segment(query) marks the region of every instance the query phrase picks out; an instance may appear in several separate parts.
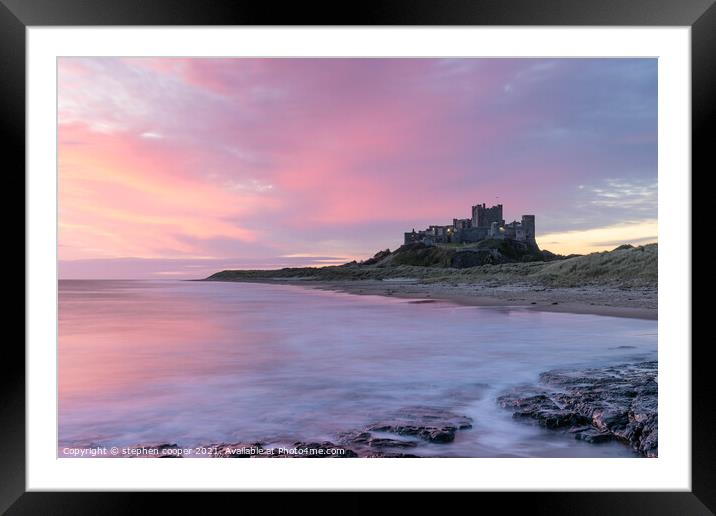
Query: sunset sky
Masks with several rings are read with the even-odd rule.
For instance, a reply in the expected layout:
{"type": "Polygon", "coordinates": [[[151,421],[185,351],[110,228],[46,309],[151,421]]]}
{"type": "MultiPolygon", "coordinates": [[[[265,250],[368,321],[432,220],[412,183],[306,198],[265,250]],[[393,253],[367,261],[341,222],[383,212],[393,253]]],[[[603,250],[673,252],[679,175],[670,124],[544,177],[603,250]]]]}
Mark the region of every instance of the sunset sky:
{"type": "Polygon", "coordinates": [[[59,60],[59,253],[61,278],[199,278],[221,269],[322,265],[365,259],[381,249],[399,247],[403,232],[470,216],[470,205],[502,203],[507,221],[535,213],[538,244],[559,253],[582,253],[657,240],[657,61],[653,59],[282,59],[66,58],[59,60]]]}

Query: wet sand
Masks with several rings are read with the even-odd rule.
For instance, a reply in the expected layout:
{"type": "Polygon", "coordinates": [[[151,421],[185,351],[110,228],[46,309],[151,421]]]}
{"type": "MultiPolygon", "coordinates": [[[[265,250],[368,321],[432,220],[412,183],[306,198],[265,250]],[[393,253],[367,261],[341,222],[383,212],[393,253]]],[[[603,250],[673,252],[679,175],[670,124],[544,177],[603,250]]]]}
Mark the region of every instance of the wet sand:
{"type": "Polygon", "coordinates": [[[617,317],[658,320],[657,288],[637,288],[623,289],[611,287],[591,286],[568,288],[553,288],[530,285],[501,285],[479,284],[422,283],[407,278],[403,280],[372,280],[326,281],[291,279],[269,279],[250,282],[288,284],[360,295],[380,295],[411,299],[417,302],[444,301],[473,306],[522,306],[526,308],[541,311],[602,315],[617,317]]]}

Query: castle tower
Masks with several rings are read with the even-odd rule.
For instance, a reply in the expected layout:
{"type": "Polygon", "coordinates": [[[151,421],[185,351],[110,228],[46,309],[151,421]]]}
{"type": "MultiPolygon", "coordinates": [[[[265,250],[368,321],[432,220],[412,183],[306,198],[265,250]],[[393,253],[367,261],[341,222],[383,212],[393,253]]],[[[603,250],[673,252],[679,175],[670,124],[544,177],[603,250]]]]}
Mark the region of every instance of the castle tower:
{"type": "Polygon", "coordinates": [[[536,236],[535,227],[535,215],[522,215],[522,227],[524,231],[525,235],[525,239],[528,241],[535,241],[536,236]]]}
{"type": "Polygon", "coordinates": [[[479,204],[472,207],[472,223],[473,227],[491,227],[492,223],[495,222],[500,226],[504,226],[503,211],[503,205],[501,204],[487,208],[485,204],[479,204]]]}
{"type": "Polygon", "coordinates": [[[476,205],[472,206],[472,215],[471,222],[473,227],[479,227],[478,224],[478,208],[483,208],[484,210],[484,204],[480,205],[476,205]]]}

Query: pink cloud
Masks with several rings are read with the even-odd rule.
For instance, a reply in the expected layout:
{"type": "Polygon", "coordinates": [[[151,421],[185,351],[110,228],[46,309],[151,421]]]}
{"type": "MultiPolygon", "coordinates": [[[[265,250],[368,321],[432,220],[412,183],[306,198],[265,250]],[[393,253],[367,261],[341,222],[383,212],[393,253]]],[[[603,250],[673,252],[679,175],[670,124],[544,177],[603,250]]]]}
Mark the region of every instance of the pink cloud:
{"type": "Polygon", "coordinates": [[[191,151],[128,133],[110,135],[93,132],[83,126],[61,126],[59,161],[60,193],[60,224],[61,240],[82,257],[81,248],[103,250],[108,256],[156,256],[168,251],[183,254],[203,255],[203,250],[184,243],[178,236],[200,238],[224,237],[252,243],[257,238],[255,233],[235,221],[244,214],[271,210],[273,201],[254,194],[228,189],[209,180],[199,180],[197,157],[191,151]],[[81,141],[81,144],[62,144],[67,141],[81,141]]]}

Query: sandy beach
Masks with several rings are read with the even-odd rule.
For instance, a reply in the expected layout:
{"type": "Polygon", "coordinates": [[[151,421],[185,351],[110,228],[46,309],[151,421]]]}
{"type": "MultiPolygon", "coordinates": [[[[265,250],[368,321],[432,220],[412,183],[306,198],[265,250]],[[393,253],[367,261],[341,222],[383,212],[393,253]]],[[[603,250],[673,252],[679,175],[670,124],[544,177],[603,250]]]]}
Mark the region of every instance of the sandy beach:
{"type": "Polygon", "coordinates": [[[391,296],[415,300],[416,302],[443,301],[475,306],[521,306],[531,309],[541,311],[575,313],[654,320],[658,319],[657,288],[623,288],[595,286],[587,286],[567,288],[556,288],[518,284],[496,285],[476,283],[422,283],[415,279],[406,279],[325,281],[301,279],[276,279],[254,280],[250,282],[288,284],[360,295],[374,295],[391,296]]]}

